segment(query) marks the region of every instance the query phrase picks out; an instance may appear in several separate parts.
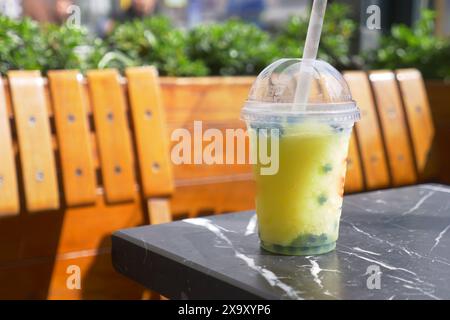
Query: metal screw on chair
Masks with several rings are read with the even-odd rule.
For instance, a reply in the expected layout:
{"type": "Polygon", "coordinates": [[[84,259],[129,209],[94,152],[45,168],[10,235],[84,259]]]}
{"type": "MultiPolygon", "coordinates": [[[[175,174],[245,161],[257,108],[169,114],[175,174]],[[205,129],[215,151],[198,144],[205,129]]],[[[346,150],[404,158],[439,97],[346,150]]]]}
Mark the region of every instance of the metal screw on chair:
{"type": "Polygon", "coordinates": [[[122,170],[121,166],[117,165],[114,167],[114,171],[116,174],[120,174],[122,171],[122,170]]]}
{"type": "Polygon", "coordinates": [[[371,156],[370,160],[372,163],[376,163],[378,161],[378,157],[376,155],[372,155],[374,156],[371,156]]]}
{"type": "Polygon", "coordinates": [[[28,120],[29,125],[33,127],[34,125],[35,127],[36,121],[37,121],[35,115],[34,117],[33,115],[29,117],[28,120]]]}
{"type": "Polygon", "coordinates": [[[156,173],[160,171],[160,164],[158,162],[154,162],[152,165],[152,170],[155,174],[156,173]]]}
{"type": "Polygon", "coordinates": [[[36,181],[39,182],[39,183],[44,181],[44,173],[41,171],[37,171],[35,177],[36,181]]]}
{"type": "Polygon", "coordinates": [[[70,113],[67,117],[68,122],[70,123],[74,123],[75,121],[75,115],[71,114],[70,113]]]}
{"type": "Polygon", "coordinates": [[[151,110],[147,109],[145,112],[145,117],[147,120],[151,119],[153,115],[151,110]]]}
{"type": "Polygon", "coordinates": [[[78,177],[81,177],[83,174],[83,170],[81,168],[77,168],[75,171],[75,175],[78,177]]]}
{"type": "Polygon", "coordinates": [[[395,118],[396,116],[396,111],[394,107],[390,107],[388,110],[388,116],[391,118],[395,118]]]}
{"type": "Polygon", "coordinates": [[[404,156],[401,154],[399,155],[397,156],[399,157],[397,157],[399,161],[403,161],[404,160],[404,156]]]}
{"type": "Polygon", "coordinates": [[[417,113],[421,113],[422,112],[422,108],[419,104],[417,107],[416,105],[416,111],[417,113]]]}
{"type": "Polygon", "coordinates": [[[107,116],[107,120],[110,122],[112,122],[114,119],[114,114],[112,112],[108,112],[107,116]]]}

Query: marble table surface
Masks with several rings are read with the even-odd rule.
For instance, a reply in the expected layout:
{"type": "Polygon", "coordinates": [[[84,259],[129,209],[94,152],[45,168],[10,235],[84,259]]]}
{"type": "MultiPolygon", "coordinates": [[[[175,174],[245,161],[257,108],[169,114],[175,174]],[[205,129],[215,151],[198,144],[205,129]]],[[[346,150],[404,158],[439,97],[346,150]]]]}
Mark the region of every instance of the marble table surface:
{"type": "Polygon", "coordinates": [[[112,239],[113,264],[117,271],[151,289],[173,299],[400,299],[450,299],[450,186],[430,184],[354,195],[345,197],[337,250],[326,255],[301,257],[274,255],[260,249],[257,234],[255,212],[248,212],[184,220],[163,225],[147,226],[115,232],[112,239]]]}

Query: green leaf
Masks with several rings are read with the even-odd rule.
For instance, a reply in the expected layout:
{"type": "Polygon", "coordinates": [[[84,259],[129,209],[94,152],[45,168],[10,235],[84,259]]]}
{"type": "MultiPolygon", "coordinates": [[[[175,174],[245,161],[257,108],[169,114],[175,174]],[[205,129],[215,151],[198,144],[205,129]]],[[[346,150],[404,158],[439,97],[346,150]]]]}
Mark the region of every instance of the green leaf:
{"type": "MultiPolygon", "coordinates": [[[[331,3],[327,10],[324,22],[321,43],[319,49],[318,57],[330,63],[339,69],[346,69],[354,67],[353,58],[351,55],[351,42],[357,27],[356,23],[350,18],[351,10],[349,6],[337,3],[331,3]]],[[[277,47],[281,49],[281,56],[288,57],[301,57],[303,52],[304,43],[306,39],[309,17],[304,17],[292,16],[277,35],[275,41],[277,47]]]]}
{"type": "Polygon", "coordinates": [[[450,40],[438,38],[435,34],[435,27],[434,20],[436,15],[435,12],[428,10],[423,10],[419,21],[412,28],[404,25],[396,25],[392,27],[389,35],[382,38],[379,49],[370,51],[363,54],[367,64],[372,68],[385,68],[389,69],[406,68],[415,68],[419,69],[425,78],[444,79],[450,79],[450,40]]]}

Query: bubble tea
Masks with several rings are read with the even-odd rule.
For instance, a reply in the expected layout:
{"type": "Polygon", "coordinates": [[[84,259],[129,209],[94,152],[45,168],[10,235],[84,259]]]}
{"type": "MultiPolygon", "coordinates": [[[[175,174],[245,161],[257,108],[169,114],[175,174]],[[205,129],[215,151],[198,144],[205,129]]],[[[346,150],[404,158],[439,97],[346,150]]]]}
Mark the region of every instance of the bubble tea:
{"type": "Polygon", "coordinates": [[[348,86],[340,73],[328,63],[318,60],[313,61],[309,77],[308,99],[298,105],[295,97],[299,79],[298,72],[302,59],[282,59],[269,66],[259,75],[252,88],[248,99],[242,111],[242,118],[246,121],[251,140],[251,152],[255,161],[254,172],[257,187],[256,206],[261,246],[268,251],[279,254],[290,255],[311,255],[327,253],[334,250],[338,238],[339,224],[342,208],[349,142],[354,124],[360,116],[359,110],[352,99],[348,86]],[[278,155],[271,154],[272,161],[278,161],[278,171],[268,174],[263,169],[268,165],[260,159],[260,148],[277,143],[278,148],[265,148],[269,150],[278,150],[278,155]]]}

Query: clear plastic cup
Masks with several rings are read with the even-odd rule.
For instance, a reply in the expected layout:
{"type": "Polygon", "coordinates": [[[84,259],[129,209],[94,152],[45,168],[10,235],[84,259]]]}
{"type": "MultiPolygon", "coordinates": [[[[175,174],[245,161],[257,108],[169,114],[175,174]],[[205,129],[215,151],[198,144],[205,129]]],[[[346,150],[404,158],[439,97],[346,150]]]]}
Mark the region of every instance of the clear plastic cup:
{"type": "Polygon", "coordinates": [[[242,118],[246,121],[251,140],[251,151],[255,162],[254,171],[257,189],[256,204],[260,240],[262,248],[274,253],[286,255],[313,255],[326,253],[335,249],[339,231],[339,225],[342,208],[349,142],[354,125],[360,118],[360,112],[352,98],[348,85],[341,74],[328,63],[318,60],[314,61],[310,76],[312,80],[309,98],[306,104],[298,105],[294,104],[301,59],[282,59],[268,66],[258,77],[254,83],[242,112],[242,118]],[[266,161],[261,161],[259,153],[266,144],[265,150],[271,150],[278,143],[278,155],[272,154],[272,162],[278,156],[278,170],[269,174],[263,170],[267,165],[266,161]]]}

